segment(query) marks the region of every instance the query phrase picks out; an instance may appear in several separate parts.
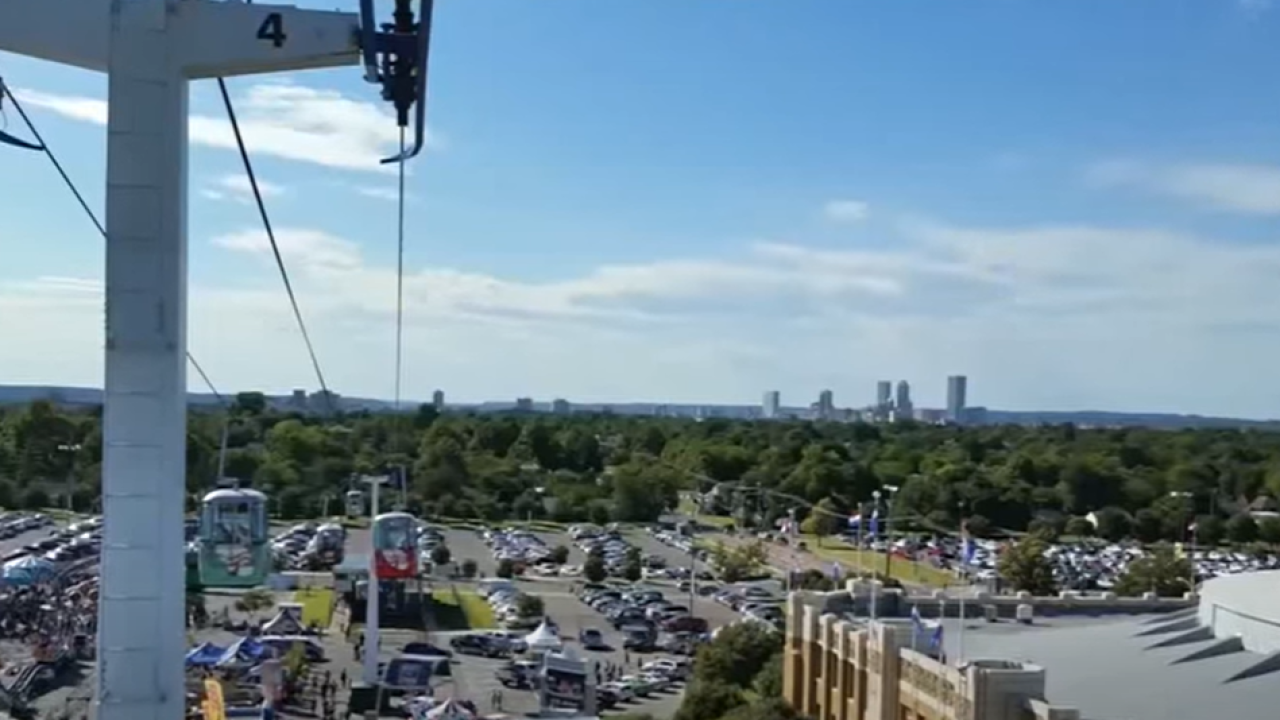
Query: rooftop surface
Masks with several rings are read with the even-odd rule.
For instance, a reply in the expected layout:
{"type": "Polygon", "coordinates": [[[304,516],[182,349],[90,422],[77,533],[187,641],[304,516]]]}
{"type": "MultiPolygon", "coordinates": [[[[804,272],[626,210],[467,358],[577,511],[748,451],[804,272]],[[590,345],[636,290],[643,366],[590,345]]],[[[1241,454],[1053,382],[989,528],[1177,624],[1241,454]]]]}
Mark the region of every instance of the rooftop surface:
{"type": "Polygon", "coordinates": [[[1280,716],[1280,674],[1268,673],[1269,657],[1244,651],[1237,641],[1217,639],[1195,626],[1194,611],[1160,616],[1131,617],[1120,619],[1046,619],[1028,627],[1009,622],[992,624],[971,620],[965,624],[962,641],[959,621],[946,621],[945,645],[952,658],[1014,660],[1036,664],[1046,669],[1048,701],[1079,709],[1083,720],[1210,720],[1221,716],[1239,720],[1274,720],[1280,716]],[[1259,674],[1241,679],[1232,678],[1250,669],[1259,674]]]}

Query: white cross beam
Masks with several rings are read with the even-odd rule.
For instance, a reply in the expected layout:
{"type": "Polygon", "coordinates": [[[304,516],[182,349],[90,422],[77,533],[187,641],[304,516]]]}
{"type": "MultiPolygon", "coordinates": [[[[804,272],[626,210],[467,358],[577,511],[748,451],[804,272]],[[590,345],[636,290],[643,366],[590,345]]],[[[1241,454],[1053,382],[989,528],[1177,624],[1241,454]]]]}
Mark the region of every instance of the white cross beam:
{"type": "Polygon", "coordinates": [[[106,322],[103,487],[104,537],[101,566],[96,713],[98,720],[179,720],[185,713],[184,489],[186,437],[188,80],[358,64],[357,15],[280,6],[204,0],[0,0],[0,50],[109,74],[108,161],[106,203],[106,322]]]}

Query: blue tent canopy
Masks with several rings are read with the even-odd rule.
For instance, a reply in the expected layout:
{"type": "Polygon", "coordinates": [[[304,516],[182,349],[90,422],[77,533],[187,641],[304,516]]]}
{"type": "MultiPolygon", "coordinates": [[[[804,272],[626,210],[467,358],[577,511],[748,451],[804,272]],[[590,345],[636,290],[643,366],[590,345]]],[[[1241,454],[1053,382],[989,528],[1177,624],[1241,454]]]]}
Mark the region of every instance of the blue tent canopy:
{"type": "Polygon", "coordinates": [[[218,665],[228,665],[243,664],[250,665],[255,664],[267,654],[268,648],[256,640],[247,637],[239,640],[226,649],[216,663],[218,665]]]}
{"type": "Polygon", "coordinates": [[[56,567],[51,563],[35,556],[24,556],[4,564],[0,571],[0,575],[6,583],[20,586],[29,585],[47,580],[56,574],[56,567]]]}
{"type": "Polygon", "coordinates": [[[204,667],[216,665],[227,649],[205,641],[188,652],[185,658],[186,665],[193,667],[204,667]]]}

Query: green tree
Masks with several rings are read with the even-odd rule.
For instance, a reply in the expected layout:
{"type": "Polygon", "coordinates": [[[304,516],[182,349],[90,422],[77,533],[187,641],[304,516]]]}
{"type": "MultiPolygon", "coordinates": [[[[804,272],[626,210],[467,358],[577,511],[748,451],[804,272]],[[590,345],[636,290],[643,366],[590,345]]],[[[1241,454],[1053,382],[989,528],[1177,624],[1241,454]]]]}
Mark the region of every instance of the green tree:
{"type": "Polygon", "coordinates": [[[604,559],[601,555],[593,553],[586,560],[583,567],[583,576],[588,582],[597,583],[603,582],[608,576],[607,568],[604,559]]]}
{"type": "Polygon", "coordinates": [[[1005,548],[998,559],[998,571],[1002,579],[1014,590],[1029,592],[1037,596],[1049,596],[1057,593],[1057,584],[1054,578],[1051,564],[1045,554],[1048,547],[1044,540],[1035,536],[1031,536],[1005,548]]]}
{"type": "Polygon", "coordinates": [[[1194,533],[1197,544],[1211,547],[1219,545],[1227,537],[1228,531],[1227,523],[1220,517],[1213,515],[1202,515],[1194,521],[1194,533]]]}
{"type": "Polygon", "coordinates": [[[431,551],[430,558],[434,566],[443,566],[449,564],[452,558],[451,550],[445,545],[441,544],[434,547],[431,551]]]}
{"type": "Polygon", "coordinates": [[[738,706],[721,716],[720,720],[800,720],[799,714],[780,695],[768,696],[762,696],[760,700],[752,703],[738,706]]]}
{"type": "Polygon", "coordinates": [[[1092,523],[1087,519],[1083,517],[1071,517],[1066,523],[1064,527],[1064,534],[1078,538],[1094,536],[1096,530],[1092,523]]]}
{"type": "Polygon", "coordinates": [[[775,652],[761,668],[752,681],[752,685],[756,695],[762,698],[783,698],[783,681],[784,665],[782,652],[775,652]]]}
{"type": "MultiPolygon", "coordinates": [[[[1097,523],[1097,535],[1111,542],[1117,542],[1131,536],[1134,530],[1134,521],[1126,511],[1118,507],[1108,506],[1095,512],[1094,516],[1097,523]]],[[[1151,527],[1149,534],[1158,535],[1158,524],[1153,518],[1149,520],[1151,527]]]]}
{"type": "Polygon", "coordinates": [[[694,665],[694,676],[699,682],[725,685],[740,689],[749,688],[758,675],[766,668],[773,656],[782,651],[782,636],[771,629],[758,623],[739,623],[727,626],[720,630],[713,641],[699,648],[694,665]]]}
{"type": "Polygon", "coordinates": [[[745,701],[742,691],[736,687],[715,682],[695,681],[687,687],[679,708],[673,717],[673,720],[717,720],[735,708],[744,705],[745,701]]]}
{"type": "Polygon", "coordinates": [[[1272,545],[1276,545],[1280,544],[1280,518],[1272,517],[1265,517],[1258,522],[1259,538],[1261,541],[1272,545]]]}
{"type": "Polygon", "coordinates": [[[1130,562],[1116,583],[1115,590],[1119,595],[1136,596],[1149,592],[1153,592],[1162,597],[1177,597],[1189,591],[1193,584],[1193,572],[1191,563],[1184,557],[1177,555],[1172,546],[1162,544],[1154,547],[1143,556],[1130,562]]]}
{"type": "Polygon", "coordinates": [[[545,616],[545,602],[541,596],[526,593],[520,595],[516,603],[516,611],[519,616],[523,618],[535,618],[545,616]]]}
{"type": "Polygon", "coordinates": [[[641,553],[638,547],[632,546],[627,549],[623,567],[623,577],[630,582],[637,582],[643,577],[643,567],[641,553]]]}
{"type": "Polygon", "coordinates": [[[730,583],[737,582],[759,576],[767,562],[769,556],[762,542],[755,542],[734,546],[719,542],[712,548],[710,560],[712,566],[723,581],[730,583]]]}
{"type": "Polygon", "coordinates": [[[1230,542],[1241,544],[1256,542],[1259,538],[1259,525],[1252,516],[1246,513],[1234,515],[1226,524],[1225,533],[1230,542]]]}

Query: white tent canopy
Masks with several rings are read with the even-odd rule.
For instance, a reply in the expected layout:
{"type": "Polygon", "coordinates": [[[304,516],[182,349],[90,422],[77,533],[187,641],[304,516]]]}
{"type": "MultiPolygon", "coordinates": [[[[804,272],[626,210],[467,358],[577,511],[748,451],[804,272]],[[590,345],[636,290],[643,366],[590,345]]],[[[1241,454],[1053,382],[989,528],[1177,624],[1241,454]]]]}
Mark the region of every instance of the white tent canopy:
{"type": "Polygon", "coordinates": [[[453,699],[449,698],[427,711],[423,716],[429,720],[473,720],[476,716],[453,699]]]}
{"type": "Polygon", "coordinates": [[[562,648],[563,644],[556,632],[544,620],[534,631],[527,635],[524,639],[531,651],[555,651],[562,648]]]}

